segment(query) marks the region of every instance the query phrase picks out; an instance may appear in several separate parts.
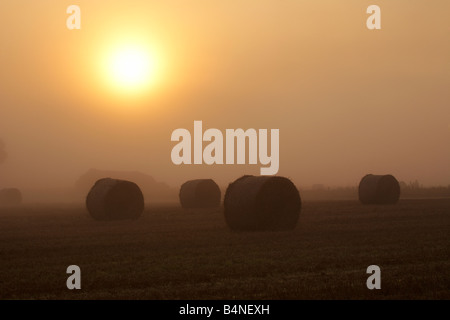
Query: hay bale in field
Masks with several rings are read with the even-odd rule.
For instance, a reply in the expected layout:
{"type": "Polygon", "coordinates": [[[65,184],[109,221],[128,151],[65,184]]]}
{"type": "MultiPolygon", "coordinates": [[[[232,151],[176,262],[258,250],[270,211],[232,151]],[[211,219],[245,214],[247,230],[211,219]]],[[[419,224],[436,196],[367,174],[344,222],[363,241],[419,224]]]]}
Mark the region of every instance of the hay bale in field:
{"type": "Polygon", "coordinates": [[[299,192],[293,183],[288,178],[273,176],[243,176],[229,185],[226,191],[224,201],[224,213],[226,222],[230,229],[239,231],[264,230],[290,230],[296,227],[301,209],[301,200],[299,192]]]}
{"type": "Polygon", "coordinates": [[[398,202],[400,194],[400,187],[399,183],[396,178],[391,175],[378,175],[368,174],[361,179],[359,186],[359,199],[362,204],[394,204],[398,202]]]}
{"type": "Polygon", "coordinates": [[[20,190],[15,188],[7,188],[0,190],[0,205],[7,206],[16,206],[21,204],[22,202],[22,194],[20,190]]]}
{"type": "Polygon", "coordinates": [[[218,207],[220,204],[221,196],[221,192],[219,186],[211,179],[199,179],[195,180],[191,180],[186,182],[181,186],[179,194],[180,203],[183,208],[203,208],[218,207]]]}
{"type": "Polygon", "coordinates": [[[108,178],[104,178],[97,181],[88,193],[86,200],[87,209],[92,217],[96,220],[112,220],[135,219],[140,217],[144,209],[144,197],[139,187],[135,183],[128,181],[108,178]]]}

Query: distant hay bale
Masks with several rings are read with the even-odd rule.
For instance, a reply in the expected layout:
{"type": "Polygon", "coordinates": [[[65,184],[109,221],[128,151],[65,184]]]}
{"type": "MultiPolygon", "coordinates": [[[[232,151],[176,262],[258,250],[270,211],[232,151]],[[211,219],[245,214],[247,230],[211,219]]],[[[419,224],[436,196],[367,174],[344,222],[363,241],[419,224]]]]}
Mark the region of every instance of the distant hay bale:
{"type": "Polygon", "coordinates": [[[226,222],[230,229],[241,231],[291,230],[296,227],[301,209],[301,200],[299,192],[293,183],[288,179],[283,177],[269,176],[243,176],[229,185],[226,191],[224,201],[224,213],[226,222]]]}
{"type": "Polygon", "coordinates": [[[144,197],[139,187],[135,183],[128,181],[108,178],[104,178],[97,181],[88,193],[86,200],[87,209],[92,217],[96,220],[113,220],[136,219],[140,217],[144,209],[144,197]]]}
{"type": "Polygon", "coordinates": [[[183,208],[205,208],[216,207],[220,206],[221,192],[219,186],[211,179],[198,179],[196,180],[191,180],[186,182],[181,186],[179,194],[180,203],[183,208]]]}
{"type": "Polygon", "coordinates": [[[368,174],[361,179],[359,186],[359,199],[362,204],[394,204],[398,202],[400,194],[400,187],[399,183],[396,178],[391,175],[378,175],[368,174]]]}
{"type": "Polygon", "coordinates": [[[22,202],[22,194],[20,190],[15,188],[7,188],[0,190],[0,205],[7,206],[16,206],[21,204],[22,202]]]}

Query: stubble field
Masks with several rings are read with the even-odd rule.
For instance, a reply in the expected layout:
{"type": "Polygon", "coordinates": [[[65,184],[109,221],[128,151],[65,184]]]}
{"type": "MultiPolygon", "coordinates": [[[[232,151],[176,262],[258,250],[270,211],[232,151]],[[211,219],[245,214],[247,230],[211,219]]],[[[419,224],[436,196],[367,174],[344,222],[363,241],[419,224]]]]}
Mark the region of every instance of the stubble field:
{"type": "Polygon", "coordinates": [[[236,233],[228,230],[221,209],[197,211],[185,211],[176,204],[148,205],[141,219],[134,221],[96,222],[91,219],[82,205],[40,205],[0,209],[0,299],[333,299],[450,299],[450,199],[430,199],[426,200],[402,200],[395,206],[362,206],[356,201],[318,201],[304,202],[298,227],[292,232],[264,232],[236,233]],[[68,290],[66,285],[68,265],[78,265],[81,269],[81,290],[68,290]],[[381,290],[369,290],[366,286],[368,265],[378,265],[381,269],[381,290]]]}

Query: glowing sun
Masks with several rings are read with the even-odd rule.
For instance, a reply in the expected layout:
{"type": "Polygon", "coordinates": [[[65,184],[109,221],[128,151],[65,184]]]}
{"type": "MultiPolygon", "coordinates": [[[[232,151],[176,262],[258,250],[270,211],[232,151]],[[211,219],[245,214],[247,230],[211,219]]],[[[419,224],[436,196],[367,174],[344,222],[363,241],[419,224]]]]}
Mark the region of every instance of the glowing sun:
{"type": "Polygon", "coordinates": [[[145,90],[147,88],[152,84],[156,77],[156,68],[157,66],[155,58],[147,48],[143,47],[128,45],[112,50],[107,60],[105,65],[109,82],[116,88],[128,92],[133,92],[145,90]]]}

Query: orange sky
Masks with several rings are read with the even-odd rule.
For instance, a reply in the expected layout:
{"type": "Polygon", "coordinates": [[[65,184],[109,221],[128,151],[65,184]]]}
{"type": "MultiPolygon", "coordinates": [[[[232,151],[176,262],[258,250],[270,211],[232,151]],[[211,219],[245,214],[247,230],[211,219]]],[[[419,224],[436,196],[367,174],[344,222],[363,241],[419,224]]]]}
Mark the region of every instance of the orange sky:
{"type": "Polygon", "coordinates": [[[450,2],[446,0],[348,1],[316,0],[138,1],[19,1],[5,0],[0,3],[1,72],[0,77],[0,138],[5,142],[9,158],[0,167],[0,187],[9,186],[27,187],[70,186],[89,168],[116,170],[139,170],[175,186],[190,178],[211,177],[223,185],[243,174],[259,174],[260,165],[174,166],[169,155],[175,143],[170,141],[172,131],[178,128],[193,130],[193,120],[202,120],[205,128],[280,129],[280,175],[291,177],[298,186],[325,185],[356,185],[365,173],[389,173],[406,182],[417,180],[425,185],[450,185],[450,2]],[[160,71],[155,83],[138,96],[126,96],[108,87],[100,66],[111,47],[128,39],[147,44],[159,59],[160,71]],[[377,3],[382,9],[382,30],[370,31],[366,28],[366,7],[377,3]],[[80,5],[82,14],[82,30],[66,29],[66,7],[71,4],[80,5]]]}

